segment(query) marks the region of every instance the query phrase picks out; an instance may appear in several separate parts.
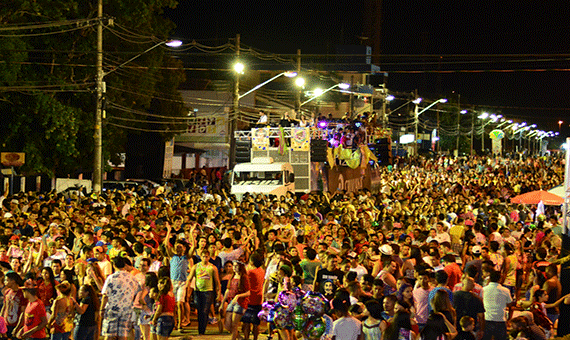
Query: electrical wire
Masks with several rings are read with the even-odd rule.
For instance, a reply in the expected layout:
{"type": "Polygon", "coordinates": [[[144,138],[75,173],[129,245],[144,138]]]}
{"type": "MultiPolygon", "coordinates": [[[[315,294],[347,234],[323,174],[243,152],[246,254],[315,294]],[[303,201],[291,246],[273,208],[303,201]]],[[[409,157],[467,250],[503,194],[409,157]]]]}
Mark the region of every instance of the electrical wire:
{"type": "Polygon", "coordinates": [[[150,129],[138,128],[131,126],[129,126],[108,122],[105,124],[112,126],[118,127],[119,128],[138,131],[145,132],[169,133],[180,134],[185,133],[189,130],[185,129],[183,130],[179,130],[161,129],[162,130],[154,129],[150,129]]]}

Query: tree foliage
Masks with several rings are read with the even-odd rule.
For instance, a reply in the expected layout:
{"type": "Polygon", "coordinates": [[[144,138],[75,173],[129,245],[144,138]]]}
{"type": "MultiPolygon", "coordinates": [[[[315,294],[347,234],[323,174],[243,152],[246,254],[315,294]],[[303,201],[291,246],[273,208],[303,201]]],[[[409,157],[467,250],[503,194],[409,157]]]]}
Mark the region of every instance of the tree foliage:
{"type": "MultiPolygon", "coordinates": [[[[20,170],[25,173],[64,176],[78,172],[90,172],[93,167],[93,139],[96,104],[96,32],[95,21],[87,22],[81,19],[95,19],[97,15],[97,0],[6,0],[0,10],[0,35],[0,120],[1,151],[26,152],[26,163],[20,170]],[[33,23],[47,27],[21,29],[33,23]],[[82,22],[69,24],[69,20],[82,22]]],[[[162,16],[164,7],[175,8],[178,2],[173,0],[104,0],[104,65],[108,122],[113,122],[143,131],[150,127],[146,113],[151,112],[159,116],[180,117],[185,112],[177,87],[184,79],[181,65],[166,54],[163,46],[146,51],[161,41],[167,40],[175,25],[162,16]],[[116,67],[140,54],[141,55],[122,67],[116,67]]],[[[127,133],[126,129],[104,124],[104,159],[117,162],[119,153],[123,152],[127,133]]],[[[175,119],[168,120],[170,130],[176,129],[175,119]]],[[[165,132],[164,138],[172,136],[165,132]]]]}

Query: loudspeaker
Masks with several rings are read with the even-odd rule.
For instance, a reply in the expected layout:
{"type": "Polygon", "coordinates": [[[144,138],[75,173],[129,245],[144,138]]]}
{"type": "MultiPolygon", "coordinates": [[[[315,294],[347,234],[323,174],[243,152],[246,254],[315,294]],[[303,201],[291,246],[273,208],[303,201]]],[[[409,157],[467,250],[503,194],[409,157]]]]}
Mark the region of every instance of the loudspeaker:
{"type": "Polygon", "coordinates": [[[311,162],[326,162],[327,160],[327,155],[328,143],[326,140],[316,139],[311,139],[310,144],[311,151],[310,152],[311,162]]]}
{"type": "Polygon", "coordinates": [[[251,162],[251,148],[252,146],[251,141],[246,140],[246,141],[237,140],[235,145],[236,149],[235,156],[236,164],[251,162]]]}

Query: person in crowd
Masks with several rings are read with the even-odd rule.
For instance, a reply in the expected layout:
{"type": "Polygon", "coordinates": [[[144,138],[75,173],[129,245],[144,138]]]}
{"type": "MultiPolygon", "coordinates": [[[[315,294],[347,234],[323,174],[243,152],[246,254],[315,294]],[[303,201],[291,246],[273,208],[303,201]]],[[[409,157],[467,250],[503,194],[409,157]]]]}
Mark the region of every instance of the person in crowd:
{"type": "Polygon", "coordinates": [[[126,262],[124,258],[120,256],[116,256],[113,260],[113,264],[115,272],[106,278],[104,285],[101,292],[102,296],[100,310],[102,321],[101,334],[108,340],[126,340],[129,334],[133,331],[132,319],[132,315],[134,299],[140,288],[137,282],[126,269],[126,262]]]}
{"type": "Polygon", "coordinates": [[[187,282],[191,282],[195,277],[196,281],[197,308],[198,314],[198,331],[200,335],[206,334],[205,333],[208,322],[208,315],[210,311],[210,308],[216,297],[220,301],[222,299],[221,292],[221,286],[217,268],[209,262],[210,258],[210,254],[207,249],[203,249],[201,254],[201,261],[193,266],[190,270],[187,280],[187,282]]]}
{"type": "MultiPolygon", "coordinates": [[[[430,316],[431,301],[458,329],[464,316],[473,318],[476,337],[503,337],[509,315],[503,315],[507,301],[503,288],[508,289],[510,297],[528,296],[520,305],[535,308],[552,321],[569,312],[565,302],[557,309],[564,283],[560,282],[556,256],[559,250],[561,207],[547,206],[539,213],[536,207],[510,204],[509,200],[516,195],[540,189],[547,190],[563,182],[563,158],[555,155],[541,158],[520,154],[513,157],[459,156],[397,157],[393,166],[374,169],[380,186],[371,190],[354,188],[332,192],[322,191],[280,197],[249,193],[239,200],[229,193],[226,168],[202,168],[190,172],[187,186],[175,192],[169,185],[154,190],[147,185],[101,193],[63,196],[55,192],[5,194],[0,201],[0,265],[5,276],[1,312],[7,323],[7,335],[16,336],[19,319],[27,317],[24,284],[30,278],[45,309],[59,309],[65,300],[58,291],[71,283],[70,299],[78,299],[75,308],[78,320],[73,327],[74,339],[89,339],[100,333],[109,339],[150,337],[151,320],[156,316],[149,290],[159,299],[158,278],[171,277],[175,302],[175,327],[183,333],[198,327],[198,334],[205,334],[210,312],[221,309],[211,305],[225,293],[221,269],[228,263],[227,282],[232,283],[234,261],[250,264],[243,275],[250,283],[249,302],[242,317],[244,336],[258,338],[266,326],[256,318],[263,303],[274,300],[281,291],[298,288],[323,294],[330,302],[339,291],[349,302],[362,303],[375,300],[386,308],[380,315],[387,325],[404,302],[415,306],[415,320],[423,331],[431,321],[431,333],[447,338],[453,333],[441,319],[439,331],[433,333],[435,314],[430,316]],[[188,324],[194,316],[187,304],[193,302],[192,295],[197,298],[198,324],[188,324]],[[456,310],[458,321],[454,321],[447,300],[456,310]],[[123,270],[114,265],[116,258],[123,258],[123,270]],[[90,288],[103,295],[100,305],[90,288]],[[146,284],[148,273],[153,273],[156,279],[146,284]],[[133,281],[138,285],[132,287],[118,284],[133,281]]],[[[326,139],[354,149],[374,133],[371,125],[358,129],[348,115],[344,121],[330,121],[326,139]]],[[[332,317],[353,325],[352,320],[334,311],[322,317],[330,324],[325,333],[334,335],[332,317]]],[[[54,325],[63,325],[56,315],[42,328],[57,337],[66,336],[64,329],[52,331],[54,325]]],[[[520,334],[532,334],[532,325],[520,322],[520,334]]],[[[279,331],[291,339],[295,336],[293,330],[279,331]]],[[[362,324],[374,326],[373,316],[362,324]]],[[[558,334],[568,325],[558,325],[558,334]]],[[[230,314],[238,315],[235,304],[230,314]]]]}
{"type": "Polygon", "coordinates": [[[12,333],[15,334],[15,338],[22,339],[45,339],[47,334],[45,328],[48,323],[46,310],[42,300],[38,296],[38,287],[32,279],[25,280],[24,287],[20,287],[23,291],[24,297],[27,301],[27,304],[24,313],[21,314],[18,323],[12,333]]]}
{"type": "Polygon", "coordinates": [[[76,340],[92,340],[96,339],[100,322],[99,305],[99,299],[96,291],[91,285],[82,285],[79,289],[78,294],[79,302],[74,300],[74,307],[78,317],[74,330],[73,339],[76,340]]]}

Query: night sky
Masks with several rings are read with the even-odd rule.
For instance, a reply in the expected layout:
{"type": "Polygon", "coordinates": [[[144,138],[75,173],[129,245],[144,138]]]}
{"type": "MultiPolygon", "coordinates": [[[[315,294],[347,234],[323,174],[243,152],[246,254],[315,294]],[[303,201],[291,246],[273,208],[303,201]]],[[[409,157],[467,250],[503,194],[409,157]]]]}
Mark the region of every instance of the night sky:
{"type": "MultiPolygon", "coordinates": [[[[381,49],[381,70],[389,73],[388,88],[394,91],[408,92],[418,89],[420,96],[435,99],[439,96],[453,97],[460,93],[462,106],[494,109],[508,117],[524,119],[538,124],[541,129],[558,130],[558,120],[564,120],[567,132],[570,121],[570,103],[568,86],[570,49],[570,1],[527,2],[513,1],[387,1],[382,2],[381,49]]],[[[188,41],[194,40],[212,46],[223,44],[240,33],[242,44],[269,52],[281,54],[295,54],[299,48],[303,54],[334,54],[336,45],[360,44],[360,39],[366,32],[367,13],[371,13],[365,1],[314,0],[310,1],[238,0],[181,0],[177,9],[165,12],[178,26],[176,36],[188,41]]]]}

